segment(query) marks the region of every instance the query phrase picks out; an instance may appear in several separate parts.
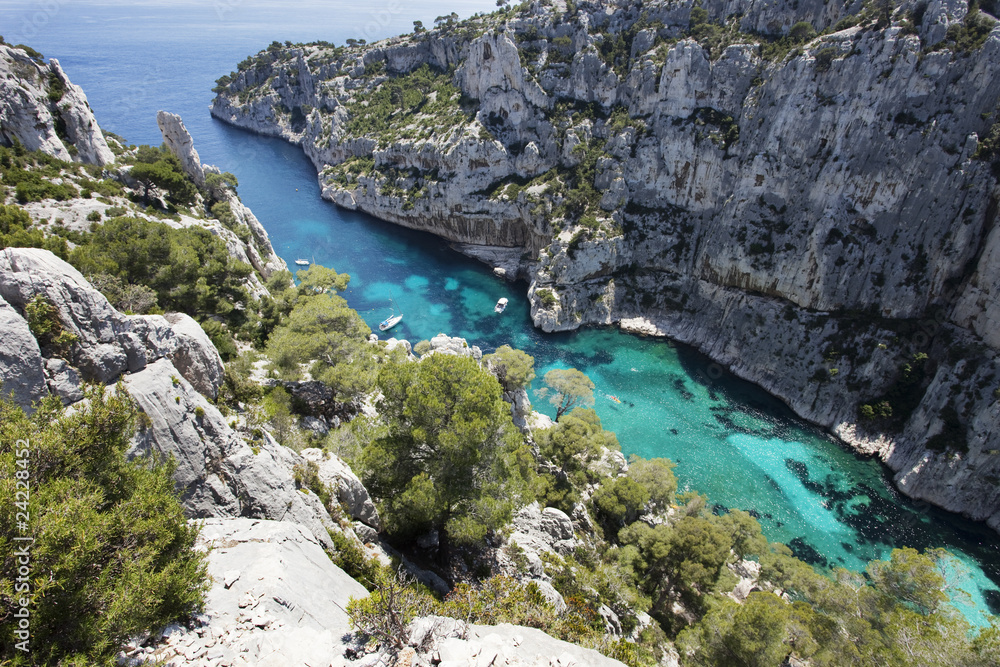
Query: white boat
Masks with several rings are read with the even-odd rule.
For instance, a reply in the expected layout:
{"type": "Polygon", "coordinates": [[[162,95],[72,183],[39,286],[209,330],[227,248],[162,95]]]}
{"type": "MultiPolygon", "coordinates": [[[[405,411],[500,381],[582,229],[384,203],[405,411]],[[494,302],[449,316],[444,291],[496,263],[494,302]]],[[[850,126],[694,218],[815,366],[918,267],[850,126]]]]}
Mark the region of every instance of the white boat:
{"type": "Polygon", "coordinates": [[[495,313],[503,313],[506,308],[508,304],[508,298],[501,298],[497,303],[494,309],[495,313]]]}
{"type": "Polygon", "coordinates": [[[392,314],[379,324],[379,329],[382,331],[386,331],[397,325],[403,318],[403,314],[395,314],[395,304],[390,291],[390,302],[392,305],[392,314]]]}
{"type": "Polygon", "coordinates": [[[404,318],[402,314],[397,315],[393,315],[389,317],[382,321],[379,325],[379,329],[382,331],[386,331],[392,328],[397,324],[404,318]]]}
{"type": "Polygon", "coordinates": [[[295,259],[295,264],[299,266],[308,266],[310,265],[310,261],[305,259],[295,259]]]}

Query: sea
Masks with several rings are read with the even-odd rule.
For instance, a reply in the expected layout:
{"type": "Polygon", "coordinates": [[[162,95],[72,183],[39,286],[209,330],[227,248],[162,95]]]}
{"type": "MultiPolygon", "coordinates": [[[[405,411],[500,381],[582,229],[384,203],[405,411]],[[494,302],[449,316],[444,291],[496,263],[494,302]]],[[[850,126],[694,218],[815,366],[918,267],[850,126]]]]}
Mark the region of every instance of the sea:
{"type": "MultiPolygon", "coordinates": [[[[545,334],[532,327],[524,284],[512,284],[494,277],[490,268],[456,253],[442,240],[338,208],[321,199],[315,171],[299,149],[277,139],[261,137],[226,126],[209,115],[214,80],[234,69],[238,62],[273,42],[323,40],[340,44],[349,38],[371,41],[412,30],[414,20],[430,27],[437,17],[454,12],[463,17],[495,9],[495,0],[371,0],[367,3],[240,0],[101,2],[66,0],[0,3],[0,33],[9,44],[25,43],[61,63],[73,83],[82,86],[101,126],[136,144],[161,144],[155,118],[161,109],[182,115],[203,161],[237,175],[240,195],[264,224],[277,251],[294,270],[294,259],[304,258],[352,276],[345,296],[373,328],[392,311],[391,298],[405,318],[391,333],[415,342],[443,333],[464,338],[488,352],[505,343],[534,355],[538,378],[552,368],[579,368],[596,383],[595,408],[606,429],[616,432],[625,454],[673,459],[681,488],[703,492],[717,509],[740,508],[758,517],[769,540],[787,543],[797,556],[820,567],[862,571],[869,560],[887,558],[894,547],[944,548],[954,555],[948,562],[952,601],[969,620],[981,626],[1000,610],[1000,538],[986,527],[900,496],[880,462],[855,455],[827,433],[796,418],[787,407],[752,384],[737,379],[693,349],[664,340],[627,335],[611,328],[593,328],[573,333],[545,334]],[[506,312],[496,316],[492,307],[501,296],[511,300],[506,312]]],[[[553,415],[555,409],[536,394],[541,382],[536,379],[529,393],[537,410],[553,415]]]]}

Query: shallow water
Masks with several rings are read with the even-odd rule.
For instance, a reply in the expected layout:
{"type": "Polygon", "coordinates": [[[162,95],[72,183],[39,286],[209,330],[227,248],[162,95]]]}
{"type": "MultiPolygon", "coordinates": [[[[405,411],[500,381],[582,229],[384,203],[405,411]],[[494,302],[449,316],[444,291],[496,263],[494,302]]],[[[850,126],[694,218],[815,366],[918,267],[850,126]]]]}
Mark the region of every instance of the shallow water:
{"type": "MultiPolygon", "coordinates": [[[[681,485],[707,494],[713,504],[749,510],[759,518],[769,539],[788,543],[799,556],[820,565],[861,569],[869,559],[886,557],[894,546],[945,547],[958,555],[956,577],[969,596],[961,601],[967,617],[982,623],[985,612],[1000,601],[1000,552],[996,535],[983,527],[899,497],[876,462],[856,457],[824,433],[795,419],[782,403],[730,375],[690,348],[602,329],[546,336],[531,326],[524,287],[497,280],[485,266],[457,254],[438,239],[343,210],[321,200],[313,168],[301,151],[280,141],[249,135],[212,120],[207,112],[214,80],[273,39],[342,41],[348,37],[376,38],[405,30],[418,18],[430,25],[436,14],[490,10],[494,2],[371,2],[362,9],[346,10],[343,3],[284,3],[280,11],[261,3],[226,0],[214,3],[0,3],[0,24],[9,43],[25,42],[61,62],[72,80],[85,89],[101,125],[136,143],[161,143],[154,116],[159,108],[182,114],[203,160],[238,175],[241,196],[263,222],[279,254],[291,265],[296,258],[307,258],[353,276],[346,297],[373,328],[390,313],[390,295],[405,317],[391,334],[416,342],[442,332],[463,337],[487,351],[506,343],[534,355],[539,376],[553,367],[576,367],[587,373],[597,385],[595,408],[608,429],[616,432],[626,454],[674,459],[681,485]],[[504,315],[493,314],[493,305],[503,295],[511,300],[504,315]]],[[[537,409],[555,414],[544,400],[536,400],[537,409]]]]}

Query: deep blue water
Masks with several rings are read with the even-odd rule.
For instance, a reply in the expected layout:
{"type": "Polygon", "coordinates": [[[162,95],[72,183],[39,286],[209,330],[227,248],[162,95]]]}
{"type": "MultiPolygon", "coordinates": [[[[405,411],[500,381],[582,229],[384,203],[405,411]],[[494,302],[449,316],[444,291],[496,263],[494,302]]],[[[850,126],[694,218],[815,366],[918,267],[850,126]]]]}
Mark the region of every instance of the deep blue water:
{"type": "MultiPolygon", "coordinates": [[[[1000,551],[996,534],[983,527],[899,497],[876,462],[856,457],[826,435],[794,418],[784,405],[752,386],[732,377],[689,348],[627,335],[608,329],[547,336],[532,328],[523,286],[496,280],[487,268],[454,252],[438,239],[341,210],[320,199],[314,168],[296,147],[232,129],[210,118],[208,111],[215,79],[273,40],[343,42],[347,37],[375,39],[410,29],[415,18],[430,26],[435,16],[455,10],[463,16],[495,7],[493,0],[450,2],[379,0],[354,9],[341,2],[276,4],[250,1],[115,3],[52,1],[37,3],[0,3],[0,31],[9,43],[26,43],[60,61],[74,83],[83,86],[101,125],[135,143],[161,143],[154,116],[159,108],[182,114],[203,160],[238,176],[241,196],[263,222],[279,254],[289,262],[303,256],[353,276],[346,297],[373,327],[388,314],[390,293],[406,317],[392,334],[416,342],[441,332],[465,337],[487,351],[506,343],[534,354],[539,377],[552,367],[579,367],[598,384],[596,408],[606,427],[616,432],[626,453],[673,458],[681,485],[706,493],[714,504],[754,511],[771,540],[787,542],[799,556],[818,564],[861,569],[867,560],[886,557],[893,546],[944,547],[956,553],[957,583],[969,596],[959,604],[970,618],[982,622],[985,609],[1000,609],[1000,551]],[[503,316],[493,315],[492,306],[503,295],[511,302],[503,316]]],[[[553,413],[541,399],[535,407],[553,413]]]]}

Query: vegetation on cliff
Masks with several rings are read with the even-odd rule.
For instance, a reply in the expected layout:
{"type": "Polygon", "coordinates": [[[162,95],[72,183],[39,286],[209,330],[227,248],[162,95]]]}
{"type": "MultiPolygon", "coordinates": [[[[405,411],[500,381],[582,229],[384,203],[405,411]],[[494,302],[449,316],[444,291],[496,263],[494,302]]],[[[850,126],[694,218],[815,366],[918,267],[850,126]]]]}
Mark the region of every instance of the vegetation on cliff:
{"type": "Polygon", "coordinates": [[[30,417],[4,399],[0,402],[0,495],[8,508],[0,519],[0,540],[6,556],[0,562],[0,655],[6,665],[114,664],[120,646],[130,638],[199,611],[208,585],[205,553],[192,550],[198,531],[187,524],[173,484],[170,462],[125,458],[135,426],[135,410],[124,391],[93,387],[86,391],[87,403],[69,414],[55,397],[44,401],[30,417]],[[27,652],[15,647],[24,640],[27,652]]]}

